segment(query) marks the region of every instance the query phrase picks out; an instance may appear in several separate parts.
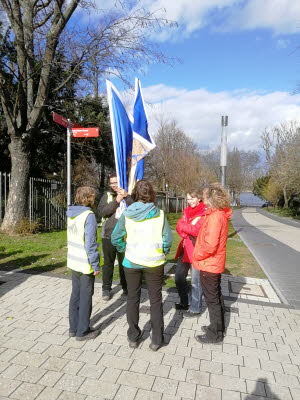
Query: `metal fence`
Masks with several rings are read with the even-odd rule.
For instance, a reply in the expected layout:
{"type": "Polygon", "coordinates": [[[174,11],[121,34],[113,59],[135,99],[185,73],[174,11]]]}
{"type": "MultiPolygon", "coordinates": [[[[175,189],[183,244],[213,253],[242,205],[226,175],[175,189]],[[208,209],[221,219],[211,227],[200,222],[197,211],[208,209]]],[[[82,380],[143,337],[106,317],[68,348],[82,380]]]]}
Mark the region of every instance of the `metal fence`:
{"type": "MultiPolygon", "coordinates": [[[[58,181],[38,178],[30,178],[29,183],[28,216],[30,222],[39,222],[43,230],[48,230],[65,229],[66,225],[66,211],[67,207],[66,196],[66,185],[58,181]]],[[[167,195],[158,195],[156,198],[156,205],[160,208],[169,213],[177,213],[182,212],[187,205],[185,197],[171,197],[167,195]]],[[[0,172],[0,224],[2,223],[7,206],[7,202],[10,182],[10,174],[0,172]]]]}
{"type": "MultiPolygon", "coordinates": [[[[29,222],[39,222],[44,230],[49,230],[64,229],[66,226],[66,188],[64,184],[60,182],[46,179],[34,178],[30,178],[29,183],[28,214],[29,222]]],[[[0,224],[2,223],[7,206],[7,202],[10,182],[10,174],[0,172],[0,224]]]]}

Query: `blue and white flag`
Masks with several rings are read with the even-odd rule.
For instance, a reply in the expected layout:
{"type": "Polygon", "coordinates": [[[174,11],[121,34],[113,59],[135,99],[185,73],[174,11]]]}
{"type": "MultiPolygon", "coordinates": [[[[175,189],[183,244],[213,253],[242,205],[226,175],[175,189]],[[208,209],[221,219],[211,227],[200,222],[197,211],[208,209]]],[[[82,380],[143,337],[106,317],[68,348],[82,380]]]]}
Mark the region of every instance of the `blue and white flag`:
{"type": "Polygon", "coordinates": [[[148,120],[145,108],[144,101],[142,93],[140,81],[136,77],[135,82],[135,100],[133,114],[133,132],[132,155],[132,159],[130,172],[129,179],[129,192],[131,192],[134,186],[136,181],[142,179],[144,175],[144,157],[156,146],[153,139],[150,134],[148,130],[148,120]]]}
{"type": "Polygon", "coordinates": [[[128,178],[131,167],[131,160],[133,141],[133,132],[132,128],[133,124],[132,118],[129,117],[123,104],[120,95],[117,90],[111,82],[107,80],[106,82],[111,124],[116,170],[118,181],[118,187],[128,191],[128,178]]]}

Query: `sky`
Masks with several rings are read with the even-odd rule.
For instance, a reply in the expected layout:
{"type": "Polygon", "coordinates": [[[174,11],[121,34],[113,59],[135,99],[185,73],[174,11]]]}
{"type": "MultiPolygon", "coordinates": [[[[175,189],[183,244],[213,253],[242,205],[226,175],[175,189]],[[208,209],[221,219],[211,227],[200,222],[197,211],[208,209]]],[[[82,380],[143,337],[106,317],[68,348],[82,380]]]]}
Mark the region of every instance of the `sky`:
{"type": "MultiPolygon", "coordinates": [[[[148,65],[145,75],[138,75],[141,81],[150,119],[149,127],[153,134],[157,126],[157,120],[162,113],[165,118],[177,120],[179,126],[203,149],[212,149],[220,144],[221,126],[221,115],[229,115],[229,124],[227,131],[229,148],[237,147],[246,150],[259,150],[261,146],[260,136],[264,130],[284,121],[299,120],[300,127],[300,90],[297,94],[297,87],[300,83],[300,0],[143,0],[139,2],[149,11],[155,11],[159,14],[178,23],[178,28],[164,30],[152,38],[168,57],[177,57],[181,60],[173,65],[148,65]]],[[[95,0],[101,8],[113,7],[116,0],[95,0]]],[[[113,82],[121,91],[122,87],[120,80],[114,78],[113,82]]],[[[136,6],[135,1],[131,0],[132,8],[136,6]]]]}

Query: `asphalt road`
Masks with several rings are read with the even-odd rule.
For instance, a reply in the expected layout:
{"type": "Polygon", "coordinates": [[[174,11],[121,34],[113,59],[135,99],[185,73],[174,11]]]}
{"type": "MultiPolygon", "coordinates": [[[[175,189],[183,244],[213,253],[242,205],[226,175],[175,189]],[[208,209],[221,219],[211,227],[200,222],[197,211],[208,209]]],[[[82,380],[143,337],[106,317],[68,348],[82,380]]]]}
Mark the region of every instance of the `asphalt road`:
{"type": "Polygon", "coordinates": [[[300,224],[287,222],[282,219],[269,218],[265,213],[260,212],[253,208],[245,208],[234,211],[232,219],[233,226],[254,256],[267,276],[283,303],[292,305],[296,308],[300,308],[300,224]]]}

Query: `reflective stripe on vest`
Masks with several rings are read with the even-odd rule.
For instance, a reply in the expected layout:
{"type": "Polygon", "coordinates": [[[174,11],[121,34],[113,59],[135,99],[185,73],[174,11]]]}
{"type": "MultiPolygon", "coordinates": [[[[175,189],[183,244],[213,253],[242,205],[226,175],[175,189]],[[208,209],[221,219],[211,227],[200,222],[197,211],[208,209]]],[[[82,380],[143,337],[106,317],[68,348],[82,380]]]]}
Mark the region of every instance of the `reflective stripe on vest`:
{"type": "Polygon", "coordinates": [[[164,212],[160,209],[160,216],[140,221],[135,221],[125,216],[125,226],[127,234],[125,257],[130,261],[136,264],[149,267],[159,266],[165,262],[165,255],[163,252],[163,245],[162,234],[164,222],[164,212]]]}
{"type": "Polygon", "coordinates": [[[89,215],[94,213],[90,210],[87,210],[77,216],[72,218],[68,218],[67,234],[68,240],[68,248],[67,263],[67,267],[73,270],[80,272],[84,274],[89,274],[93,272],[93,270],[90,264],[88,259],[88,255],[85,249],[84,236],[84,229],[86,220],[89,215]]]}

